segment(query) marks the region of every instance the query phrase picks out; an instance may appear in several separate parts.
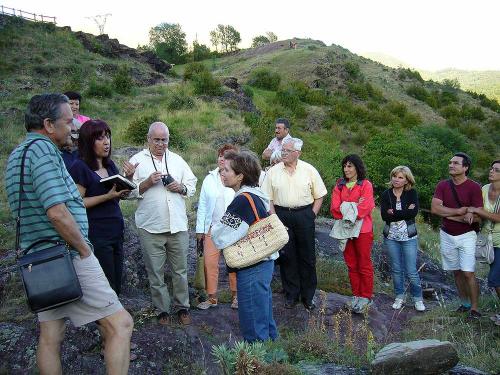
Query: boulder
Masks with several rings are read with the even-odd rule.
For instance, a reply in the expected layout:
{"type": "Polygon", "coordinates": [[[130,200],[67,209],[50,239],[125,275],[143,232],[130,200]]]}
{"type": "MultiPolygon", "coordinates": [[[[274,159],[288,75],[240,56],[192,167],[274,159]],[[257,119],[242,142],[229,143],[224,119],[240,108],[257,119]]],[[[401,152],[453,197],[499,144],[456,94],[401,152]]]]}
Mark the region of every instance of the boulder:
{"type": "Polygon", "coordinates": [[[239,86],[238,81],[236,77],[228,77],[223,80],[224,87],[225,86],[234,90],[236,90],[239,86]]]}
{"type": "Polygon", "coordinates": [[[487,375],[487,373],[475,368],[464,366],[459,364],[448,371],[448,375],[487,375]]]}
{"type": "Polygon", "coordinates": [[[455,366],[458,362],[458,355],[456,350],[451,343],[447,341],[443,342],[433,339],[429,340],[423,340],[404,343],[391,343],[380,350],[371,364],[372,375],[381,374],[417,374],[421,375],[428,374],[440,374],[447,371],[455,366]]]}

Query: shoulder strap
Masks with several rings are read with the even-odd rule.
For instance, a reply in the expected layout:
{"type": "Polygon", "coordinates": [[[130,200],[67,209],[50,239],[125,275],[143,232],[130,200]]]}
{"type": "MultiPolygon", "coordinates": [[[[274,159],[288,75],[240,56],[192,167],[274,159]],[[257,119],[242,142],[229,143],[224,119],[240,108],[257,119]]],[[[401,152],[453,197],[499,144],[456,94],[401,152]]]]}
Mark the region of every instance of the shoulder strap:
{"type": "Polygon", "coordinates": [[[253,199],[250,194],[244,192],[244,193],[241,194],[244,195],[247,199],[249,202],[254,213],[256,219],[255,222],[261,221],[260,220],[260,218],[257,212],[255,204],[253,200],[253,199]]]}
{"type": "Polygon", "coordinates": [[[22,153],[21,163],[20,170],[20,182],[19,191],[18,206],[16,222],[16,233],[15,246],[16,252],[19,256],[21,250],[20,247],[20,225],[21,215],[22,193],[24,192],[23,188],[24,182],[24,168],[26,155],[29,148],[32,144],[40,139],[35,139],[30,141],[24,149],[22,153]]]}
{"type": "Polygon", "coordinates": [[[448,182],[452,191],[454,197],[456,201],[460,208],[461,207],[463,206],[460,201],[454,184],[452,180],[450,179],[448,179],[448,182]]]}

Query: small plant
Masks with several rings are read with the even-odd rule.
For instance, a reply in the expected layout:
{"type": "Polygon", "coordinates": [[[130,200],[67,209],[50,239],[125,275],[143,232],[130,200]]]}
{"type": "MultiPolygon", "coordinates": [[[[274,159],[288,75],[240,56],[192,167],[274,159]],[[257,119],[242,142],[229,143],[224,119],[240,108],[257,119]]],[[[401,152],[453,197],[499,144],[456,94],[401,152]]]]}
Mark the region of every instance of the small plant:
{"type": "Polygon", "coordinates": [[[86,97],[107,98],[111,98],[113,95],[113,88],[110,82],[109,81],[105,81],[99,82],[94,79],[90,81],[89,86],[87,90],[85,95],[86,97]]]}
{"type": "Polygon", "coordinates": [[[343,66],[345,70],[348,74],[349,76],[352,80],[356,80],[360,78],[362,78],[362,74],[360,68],[358,64],[353,62],[345,62],[343,66]]]}
{"type": "Polygon", "coordinates": [[[203,71],[193,75],[191,79],[194,89],[194,93],[197,95],[205,95],[216,96],[221,95],[222,91],[221,84],[219,80],[215,79],[209,71],[203,71]]]}
{"type": "Polygon", "coordinates": [[[134,86],[133,81],[130,75],[130,69],[126,66],[121,66],[117,71],[113,79],[113,85],[116,92],[123,95],[127,95],[131,94],[133,86],[134,86]]]}
{"type": "Polygon", "coordinates": [[[179,89],[173,90],[172,95],[168,97],[167,102],[167,108],[170,110],[174,110],[189,109],[194,108],[195,104],[194,100],[184,88],[180,87],[179,89]]]}
{"type": "Polygon", "coordinates": [[[281,81],[281,76],[277,73],[272,72],[268,69],[264,68],[260,68],[253,71],[250,76],[248,83],[249,85],[267,90],[276,91],[278,88],[281,81]]]}
{"type": "Polygon", "coordinates": [[[243,85],[242,89],[245,95],[250,98],[253,98],[254,94],[254,92],[251,87],[247,85],[243,85]]]}
{"type": "Polygon", "coordinates": [[[184,81],[190,80],[194,77],[193,76],[203,72],[208,72],[208,69],[203,63],[199,62],[194,62],[187,64],[184,71],[183,78],[184,81]]]}
{"type": "Polygon", "coordinates": [[[135,144],[145,144],[149,127],[153,122],[158,121],[158,116],[155,114],[146,115],[140,116],[132,120],[128,125],[125,132],[125,139],[135,144]]]}
{"type": "Polygon", "coordinates": [[[265,350],[262,342],[255,342],[250,344],[243,341],[235,342],[233,349],[230,349],[224,344],[212,347],[212,355],[216,358],[215,362],[219,364],[223,373],[229,375],[236,374],[252,374],[257,373],[256,370],[265,362],[265,350]]]}

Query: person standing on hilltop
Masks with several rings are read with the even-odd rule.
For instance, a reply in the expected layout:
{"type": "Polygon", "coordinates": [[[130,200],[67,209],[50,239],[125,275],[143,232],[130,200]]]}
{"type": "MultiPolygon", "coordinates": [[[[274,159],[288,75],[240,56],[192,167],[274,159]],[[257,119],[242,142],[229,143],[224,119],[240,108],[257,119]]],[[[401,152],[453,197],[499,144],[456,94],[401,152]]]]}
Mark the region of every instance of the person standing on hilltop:
{"type": "Polygon", "coordinates": [[[327,194],[327,190],[317,170],[311,165],[299,159],[303,141],[297,138],[291,138],[283,141],[283,146],[281,150],[282,161],[269,169],[262,185],[262,191],[270,197],[270,212],[275,213],[288,229],[289,233],[289,241],[280,252],[280,272],[282,284],[285,294],[285,308],[293,308],[300,300],[308,311],[314,310],[315,306],[313,299],[317,287],[315,242],[315,220],[323,202],[323,197],[327,194]]]}
{"type": "Polygon", "coordinates": [[[71,91],[69,91],[64,93],[69,99],[69,103],[71,107],[71,109],[73,113],[73,117],[77,120],[82,124],[87,121],[91,119],[90,118],[84,115],[80,114],[79,109],[80,111],[80,106],[82,99],[81,94],[71,91]]]}
{"type": "Polygon", "coordinates": [[[284,118],[278,118],[275,122],[275,138],[273,138],[267,147],[262,154],[262,158],[269,161],[273,153],[277,151],[281,151],[284,141],[292,138],[290,134],[289,135],[290,125],[288,119],[284,118]]]}
{"type": "Polygon", "coordinates": [[[469,312],[468,319],[478,319],[482,316],[478,310],[479,286],[475,276],[475,249],[477,236],[476,232],[479,231],[478,216],[468,211],[468,207],[483,208],[483,201],[481,188],[478,183],[468,178],[471,166],[471,159],[466,153],[460,152],[454,154],[449,163],[449,171],[450,179],[440,181],[437,186],[431,204],[431,212],[443,218],[440,233],[440,245],[443,269],[449,271],[453,271],[454,277],[461,303],[456,312],[469,312]]]}

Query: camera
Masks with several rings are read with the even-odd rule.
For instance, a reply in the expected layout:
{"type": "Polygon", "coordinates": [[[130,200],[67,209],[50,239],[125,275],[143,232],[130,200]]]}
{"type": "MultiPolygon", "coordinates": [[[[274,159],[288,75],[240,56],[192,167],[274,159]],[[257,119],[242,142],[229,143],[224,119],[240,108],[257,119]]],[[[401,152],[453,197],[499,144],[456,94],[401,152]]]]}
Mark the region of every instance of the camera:
{"type": "Polygon", "coordinates": [[[175,181],[173,177],[169,174],[165,175],[162,175],[161,179],[164,186],[166,186],[171,183],[175,181]]]}

